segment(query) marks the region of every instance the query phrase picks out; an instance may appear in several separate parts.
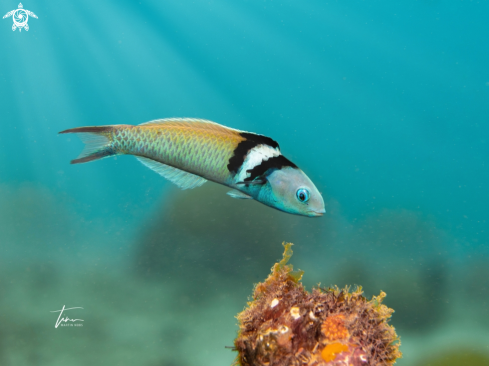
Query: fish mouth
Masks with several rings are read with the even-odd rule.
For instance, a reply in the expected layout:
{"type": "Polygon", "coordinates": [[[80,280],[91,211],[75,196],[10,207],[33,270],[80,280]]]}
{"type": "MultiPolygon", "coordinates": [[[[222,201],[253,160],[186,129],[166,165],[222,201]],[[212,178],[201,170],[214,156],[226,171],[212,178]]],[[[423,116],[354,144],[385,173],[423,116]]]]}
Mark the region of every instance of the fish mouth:
{"type": "Polygon", "coordinates": [[[309,211],[311,215],[312,216],[316,217],[323,216],[326,212],[325,208],[320,210],[311,210],[309,211]]]}

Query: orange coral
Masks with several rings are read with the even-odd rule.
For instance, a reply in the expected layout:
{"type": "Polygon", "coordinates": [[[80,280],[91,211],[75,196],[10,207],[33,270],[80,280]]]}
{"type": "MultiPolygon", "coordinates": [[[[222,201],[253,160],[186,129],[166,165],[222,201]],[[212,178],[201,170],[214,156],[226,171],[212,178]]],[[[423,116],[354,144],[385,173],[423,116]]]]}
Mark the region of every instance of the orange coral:
{"type": "Polygon", "coordinates": [[[333,343],[328,345],[322,350],[321,355],[324,361],[329,362],[335,360],[336,356],[340,353],[345,351],[348,352],[349,350],[348,346],[340,343],[333,343]]]}
{"type": "Polygon", "coordinates": [[[345,339],[349,337],[349,333],[344,324],[345,316],[341,314],[338,314],[327,317],[321,326],[321,331],[328,341],[333,341],[345,339]]]}

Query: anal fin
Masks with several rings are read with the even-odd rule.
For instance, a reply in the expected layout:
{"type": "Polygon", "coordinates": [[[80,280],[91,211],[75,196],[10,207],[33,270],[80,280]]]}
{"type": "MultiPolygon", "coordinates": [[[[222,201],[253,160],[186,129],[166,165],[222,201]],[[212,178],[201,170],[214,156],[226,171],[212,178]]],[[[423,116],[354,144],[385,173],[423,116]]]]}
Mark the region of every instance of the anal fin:
{"type": "Polygon", "coordinates": [[[181,188],[182,190],[188,189],[192,189],[200,186],[204,184],[207,180],[206,179],[191,173],[186,172],[177,168],[175,168],[148,158],[142,157],[137,156],[136,158],[143,164],[147,167],[153,170],[181,188]]]}
{"type": "Polygon", "coordinates": [[[226,193],[230,196],[230,197],[238,199],[252,199],[252,197],[240,191],[234,189],[226,193]]]}

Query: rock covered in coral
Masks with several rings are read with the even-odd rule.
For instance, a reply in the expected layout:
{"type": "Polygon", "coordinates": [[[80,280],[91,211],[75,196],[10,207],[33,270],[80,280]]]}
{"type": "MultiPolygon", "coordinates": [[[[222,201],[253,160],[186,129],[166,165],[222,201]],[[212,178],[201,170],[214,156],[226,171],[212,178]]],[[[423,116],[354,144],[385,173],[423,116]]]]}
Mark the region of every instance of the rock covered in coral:
{"type": "Polygon", "coordinates": [[[399,350],[400,342],[393,327],[387,324],[393,310],[381,304],[386,293],[375,296],[369,301],[363,296],[360,287],[351,293],[348,288],[316,288],[309,294],[300,282],[303,271],[294,271],[292,266],[286,264],[292,253],[291,244],[286,244],[283,260],[275,264],[270,275],[265,282],[258,284],[254,290],[253,301],[249,302],[247,308],[237,316],[240,328],[238,336],[235,341],[235,348],[239,354],[236,361],[236,365],[247,366],[275,365],[292,366],[306,365],[313,366],[335,366],[392,365],[402,355],[399,350]]]}

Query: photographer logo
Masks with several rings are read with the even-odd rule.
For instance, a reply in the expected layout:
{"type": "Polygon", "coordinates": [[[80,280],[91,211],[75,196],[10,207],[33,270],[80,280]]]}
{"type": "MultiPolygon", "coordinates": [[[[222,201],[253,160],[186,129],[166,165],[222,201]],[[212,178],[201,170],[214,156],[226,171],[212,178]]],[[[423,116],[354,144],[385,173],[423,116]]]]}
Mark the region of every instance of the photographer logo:
{"type": "Polygon", "coordinates": [[[37,19],[38,17],[32,12],[25,9],[23,9],[23,5],[19,2],[18,9],[13,10],[9,12],[5,15],[3,17],[4,19],[8,17],[12,16],[13,20],[12,30],[14,31],[18,28],[20,33],[23,27],[27,32],[29,29],[29,27],[27,23],[29,18],[29,16],[31,16],[37,19]]]}
{"type": "Polygon", "coordinates": [[[69,326],[71,327],[76,326],[74,327],[79,327],[83,326],[83,324],[77,322],[82,322],[85,320],[79,319],[72,319],[67,316],[63,317],[65,311],[77,309],[82,309],[84,308],[80,307],[65,308],[64,304],[61,310],[50,311],[53,312],[59,312],[59,315],[57,319],[55,324],[55,328],[58,328],[58,326],[65,327],[69,326]]]}

